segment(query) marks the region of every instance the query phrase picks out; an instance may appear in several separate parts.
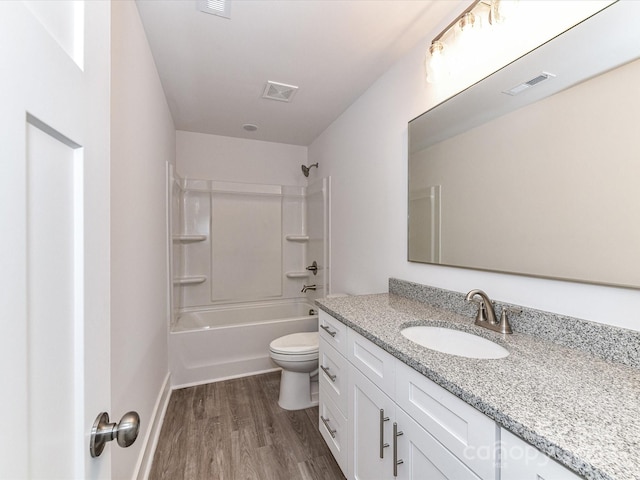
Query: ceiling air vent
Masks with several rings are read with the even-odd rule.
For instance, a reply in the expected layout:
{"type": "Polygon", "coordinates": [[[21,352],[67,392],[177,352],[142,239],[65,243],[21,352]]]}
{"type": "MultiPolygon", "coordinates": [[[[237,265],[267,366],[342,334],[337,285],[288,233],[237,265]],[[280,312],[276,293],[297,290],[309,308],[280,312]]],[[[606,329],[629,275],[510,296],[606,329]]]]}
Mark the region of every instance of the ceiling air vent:
{"type": "Polygon", "coordinates": [[[197,8],[202,12],[219,16],[226,18],[230,18],[231,0],[197,0],[197,8]]]}
{"type": "Polygon", "coordinates": [[[298,88],[297,86],[288,85],[270,81],[267,81],[262,97],[268,99],[286,102],[290,102],[295,94],[298,88]]]}
{"type": "Polygon", "coordinates": [[[516,86],[508,90],[501,92],[503,93],[514,96],[519,94],[525,90],[541,83],[551,78],[553,78],[557,75],[550,73],[546,72],[542,72],[540,75],[516,86]]]}

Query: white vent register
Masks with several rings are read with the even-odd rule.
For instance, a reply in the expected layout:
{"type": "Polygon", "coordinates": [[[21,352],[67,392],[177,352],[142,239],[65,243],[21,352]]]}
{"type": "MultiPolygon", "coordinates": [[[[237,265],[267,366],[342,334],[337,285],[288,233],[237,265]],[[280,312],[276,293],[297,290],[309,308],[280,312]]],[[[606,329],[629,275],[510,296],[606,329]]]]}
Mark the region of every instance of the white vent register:
{"type": "Polygon", "coordinates": [[[231,0],[197,0],[197,9],[205,13],[220,16],[226,18],[230,18],[231,0]]]}
{"type": "Polygon", "coordinates": [[[551,73],[546,72],[542,72],[541,74],[508,90],[502,92],[503,93],[514,96],[519,94],[526,90],[543,82],[552,78],[556,77],[556,75],[551,73]]]}
{"type": "Polygon", "coordinates": [[[267,81],[262,97],[268,99],[286,102],[290,102],[295,94],[299,87],[291,85],[284,84],[271,81],[267,81]]]}

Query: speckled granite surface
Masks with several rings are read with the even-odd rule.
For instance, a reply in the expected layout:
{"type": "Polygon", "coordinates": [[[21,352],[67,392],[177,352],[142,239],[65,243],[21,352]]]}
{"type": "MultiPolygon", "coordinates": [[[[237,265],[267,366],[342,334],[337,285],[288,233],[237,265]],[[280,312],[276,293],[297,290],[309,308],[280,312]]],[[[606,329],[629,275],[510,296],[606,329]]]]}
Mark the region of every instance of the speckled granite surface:
{"type": "MultiPolygon", "coordinates": [[[[577,473],[588,479],[640,479],[640,369],[600,358],[587,351],[567,347],[543,338],[517,332],[511,335],[503,335],[473,325],[474,308],[465,316],[452,310],[448,300],[436,307],[408,297],[392,293],[384,294],[319,299],[315,302],[322,309],[485,414],[501,425],[577,473]],[[402,328],[415,325],[444,326],[470,332],[491,340],[505,347],[511,353],[506,358],[494,360],[477,360],[442,353],[424,348],[408,340],[399,333],[402,328]]],[[[448,295],[442,291],[439,295],[442,299],[448,295]]]]}
{"type": "MultiPolygon", "coordinates": [[[[508,315],[513,331],[537,336],[568,347],[581,349],[601,358],[640,368],[640,332],[610,326],[576,318],[495,301],[493,302],[498,319],[503,307],[516,307],[522,309],[521,313],[508,315]]],[[[421,302],[446,309],[474,319],[478,305],[466,302],[464,294],[397,279],[389,278],[389,293],[397,294],[421,302]]]]}

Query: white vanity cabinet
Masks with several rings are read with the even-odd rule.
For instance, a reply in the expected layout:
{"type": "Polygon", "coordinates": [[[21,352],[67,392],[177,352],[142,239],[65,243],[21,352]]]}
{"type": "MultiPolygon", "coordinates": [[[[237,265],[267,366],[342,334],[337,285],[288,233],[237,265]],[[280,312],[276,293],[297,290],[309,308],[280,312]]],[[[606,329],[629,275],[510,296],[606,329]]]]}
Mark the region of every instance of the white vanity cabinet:
{"type": "Polygon", "coordinates": [[[420,480],[429,479],[476,480],[480,478],[424,429],[370,380],[357,369],[351,365],[349,379],[351,397],[348,422],[350,436],[349,447],[349,471],[348,478],[356,480],[372,480],[393,479],[420,480]]]}
{"type": "Polygon", "coordinates": [[[356,480],[392,478],[410,479],[439,478],[462,480],[495,479],[495,462],[489,462],[489,468],[484,469],[485,477],[477,476],[464,462],[464,448],[459,445],[468,441],[470,427],[489,428],[481,437],[490,445],[495,444],[496,427],[492,421],[354,331],[347,329],[347,359],[349,363],[349,395],[348,428],[351,435],[349,453],[349,478],[356,480]],[[477,416],[485,419],[487,423],[474,424],[477,416]],[[413,412],[403,410],[404,405],[400,401],[413,408],[413,412]],[[442,445],[444,439],[450,451],[442,445]],[[430,431],[425,430],[426,425],[431,427],[430,431]]]}
{"type": "Polygon", "coordinates": [[[501,480],[581,480],[579,476],[511,433],[505,429],[501,429],[501,480]]]}
{"type": "Polygon", "coordinates": [[[342,470],[349,480],[439,479],[460,480],[579,480],[578,476],[507,431],[499,428],[495,422],[474,408],[326,313],[320,310],[320,411],[319,428],[342,470]],[[502,440],[501,453],[496,449],[502,440]]]}

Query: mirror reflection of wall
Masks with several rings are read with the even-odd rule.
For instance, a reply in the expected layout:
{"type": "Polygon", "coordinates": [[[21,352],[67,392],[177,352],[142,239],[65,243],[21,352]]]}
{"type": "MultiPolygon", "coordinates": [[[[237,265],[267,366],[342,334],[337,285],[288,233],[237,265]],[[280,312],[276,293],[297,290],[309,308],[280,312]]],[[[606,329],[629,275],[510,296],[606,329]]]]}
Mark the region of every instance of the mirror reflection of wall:
{"type": "Polygon", "coordinates": [[[556,94],[418,151],[409,148],[409,260],[414,261],[615,285],[640,287],[640,202],[636,192],[640,173],[640,144],[637,139],[640,122],[640,90],[634,87],[640,79],[640,60],[636,60],[556,94]],[[433,185],[441,185],[438,256],[433,255],[433,206],[428,191],[433,185]]]}
{"type": "MultiPolygon", "coordinates": [[[[441,185],[434,185],[409,191],[409,209],[414,213],[409,219],[409,260],[427,263],[440,263],[441,239],[441,185]]],[[[425,183],[429,180],[425,179],[425,183]]]]}

